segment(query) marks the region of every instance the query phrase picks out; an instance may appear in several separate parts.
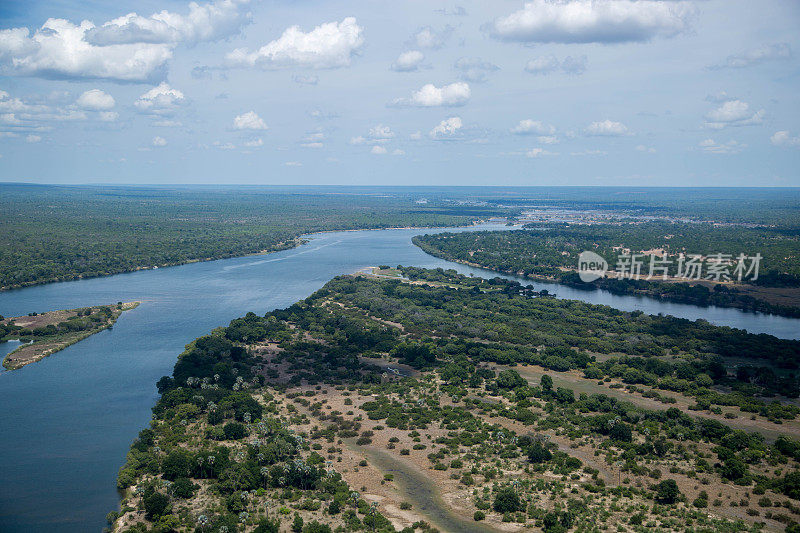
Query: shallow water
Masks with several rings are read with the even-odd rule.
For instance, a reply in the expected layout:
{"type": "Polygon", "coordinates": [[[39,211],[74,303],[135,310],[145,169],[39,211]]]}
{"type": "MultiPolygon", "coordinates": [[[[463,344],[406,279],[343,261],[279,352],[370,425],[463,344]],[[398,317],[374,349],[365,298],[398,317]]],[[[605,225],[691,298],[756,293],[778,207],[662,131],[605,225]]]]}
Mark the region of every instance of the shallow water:
{"type": "MultiPolygon", "coordinates": [[[[18,371],[0,373],[0,473],[0,532],[56,531],[63,532],[98,531],[104,526],[106,513],[117,508],[116,474],[134,437],[147,425],[156,396],[155,381],[172,370],[176,357],[191,340],[250,311],[262,314],[306,297],[334,276],[381,264],[453,268],[463,273],[494,277],[493,272],[450,263],[425,254],[410,242],[413,235],[434,231],[406,229],[315,234],[305,246],[268,255],[237,258],[33,287],[0,293],[0,314],[6,316],[135,300],[143,302],[137,309],[124,313],[113,327],[18,371]]],[[[533,284],[564,296],[626,309],[640,309],[649,313],[667,313],[688,318],[705,318],[712,322],[790,338],[800,335],[800,320],[746,313],[732,309],[706,308],[660,302],[644,298],[615,296],[601,291],[584,292],[557,285],[533,284]]],[[[464,228],[464,230],[504,229],[503,225],[464,228]]]]}

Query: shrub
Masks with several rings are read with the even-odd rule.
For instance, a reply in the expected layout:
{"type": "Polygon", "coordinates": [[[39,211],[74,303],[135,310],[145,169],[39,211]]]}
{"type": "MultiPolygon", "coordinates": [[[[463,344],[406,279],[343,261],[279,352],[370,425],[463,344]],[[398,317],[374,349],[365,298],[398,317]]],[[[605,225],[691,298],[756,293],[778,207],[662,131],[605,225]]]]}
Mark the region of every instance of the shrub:
{"type": "Polygon", "coordinates": [[[510,487],[504,487],[497,491],[493,504],[493,509],[497,512],[501,513],[514,512],[521,510],[522,506],[519,498],[515,491],[510,487]]]}
{"type": "Polygon", "coordinates": [[[485,513],[479,510],[477,510],[473,515],[474,522],[475,521],[480,521],[485,519],[485,513]]]}

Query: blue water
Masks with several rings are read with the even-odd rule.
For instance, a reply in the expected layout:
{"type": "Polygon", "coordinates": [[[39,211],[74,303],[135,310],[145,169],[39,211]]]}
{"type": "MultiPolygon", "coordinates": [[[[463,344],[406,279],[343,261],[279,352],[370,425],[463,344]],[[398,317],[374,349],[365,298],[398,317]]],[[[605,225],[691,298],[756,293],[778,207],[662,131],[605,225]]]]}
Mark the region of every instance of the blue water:
{"type": "MultiPolygon", "coordinates": [[[[0,373],[0,532],[58,531],[63,532],[99,531],[104,525],[106,513],[117,508],[116,474],[134,437],[150,421],[150,408],[156,400],[155,383],[160,376],[170,373],[176,357],[191,340],[252,310],[259,314],[291,304],[318,289],[334,276],[381,264],[454,268],[461,272],[492,277],[496,274],[432,258],[411,244],[411,236],[431,230],[386,230],[318,234],[302,247],[264,256],[237,258],[22,289],[0,293],[0,313],[5,316],[134,300],[143,302],[137,309],[124,313],[112,329],[97,334],[54,355],[16,371],[0,373]]],[[[750,314],[731,309],[705,308],[660,302],[643,298],[614,296],[600,291],[587,292],[535,283],[563,297],[572,297],[625,309],[667,313],[792,338],[800,335],[800,321],[765,315],[750,314]]],[[[0,354],[13,346],[0,344],[0,354]]],[[[500,229],[491,225],[472,229],[500,229]]]]}

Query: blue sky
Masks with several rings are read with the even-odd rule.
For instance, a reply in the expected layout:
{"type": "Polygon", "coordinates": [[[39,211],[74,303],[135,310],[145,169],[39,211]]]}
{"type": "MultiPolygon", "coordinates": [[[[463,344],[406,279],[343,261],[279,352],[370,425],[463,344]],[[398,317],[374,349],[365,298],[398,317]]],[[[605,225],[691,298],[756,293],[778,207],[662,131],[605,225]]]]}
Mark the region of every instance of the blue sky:
{"type": "Polygon", "coordinates": [[[218,0],[193,4],[173,0],[125,2],[5,1],[0,4],[0,180],[52,183],[141,183],[456,185],[517,185],[800,186],[800,3],[792,1],[509,0],[438,2],[218,0]]]}

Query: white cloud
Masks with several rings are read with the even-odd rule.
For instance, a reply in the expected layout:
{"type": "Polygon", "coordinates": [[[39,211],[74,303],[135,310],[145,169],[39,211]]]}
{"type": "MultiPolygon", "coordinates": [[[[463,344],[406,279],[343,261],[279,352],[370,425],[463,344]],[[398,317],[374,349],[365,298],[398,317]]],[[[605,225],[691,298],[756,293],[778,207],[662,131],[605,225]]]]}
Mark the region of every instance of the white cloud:
{"type": "Polygon", "coordinates": [[[155,147],[162,147],[167,145],[167,141],[163,137],[157,136],[152,139],[152,145],[155,147]]]}
{"type": "Polygon", "coordinates": [[[487,26],[492,37],[505,41],[569,43],[598,43],[640,42],[648,41],[657,36],[672,37],[687,30],[695,10],[689,2],[668,2],[648,0],[534,0],[525,3],[522,9],[507,16],[498,18],[487,26]]]}
{"type": "Polygon", "coordinates": [[[537,139],[540,143],[545,144],[557,144],[559,141],[557,137],[555,136],[538,136],[537,139]]]}
{"type": "Polygon", "coordinates": [[[530,158],[536,158],[544,156],[557,155],[557,153],[551,152],[538,147],[530,150],[526,152],[526,156],[530,158]]]}
{"type": "Polygon", "coordinates": [[[382,146],[378,145],[374,145],[376,146],[373,146],[370,152],[375,155],[383,155],[387,154],[387,149],[382,146]]]}
{"type": "Polygon", "coordinates": [[[352,58],[363,44],[362,28],[358,25],[354,17],[348,17],[339,22],[330,22],[319,25],[309,32],[305,33],[296,25],[285,30],[281,37],[265,45],[253,52],[243,48],[232,51],[226,57],[227,65],[235,67],[259,67],[265,69],[274,69],[298,66],[312,68],[333,68],[349,66],[352,58]]]}
{"type": "Polygon", "coordinates": [[[185,96],[181,91],[172,88],[166,83],[162,83],[143,94],[134,102],[134,106],[142,112],[147,114],[158,115],[168,115],[174,112],[177,108],[185,103],[185,96]]]}
{"type": "Polygon", "coordinates": [[[586,134],[594,136],[620,136],[628,134],[628,127],[621,123],[608,120],[591,123],[585,130],[586,134]]]}
{"type": "Polygon", "coordinates": [[[299,167],[303,166],[301,162],[295,161],[289,161],[284,163],[284,166],[293,167],[299,167]]]}
{"type": "Polygon", "coordinates": [[[443,8],[433,10],[438,14],[449,16],[467,16],[467,10],[462,6],[456,6],[451,9],[443,8]]]}
{"type": "Polygon", "coordinates": [[[316,142],[307,142],[300,144],[304,147],[309,148],[319,149],[324,147],[324,143],[314,141],[316,142]]]}
{"type": "Polygon", "coordinates": [[[780,146],[800,146],[800,137],[792,137],[789,131],[784,130],[778,131],[771,136],[771,141],[773,145],[780,146]]]}
{"type": "Polygon", "coordinates": [[[412,42],[419,48],[426,49],[438,49],[444,46],[449,38],[452,34],[454,28],[448,25],[444,27],[441,31],[437,31],[429,26],[422,27],[414,34],[412,42]]]}
{"type": "Polygon", "coordinates": [[[570,155],[573,156],[601,156],[608,155],[608,151],[593,149],[586,150],[579,152],[571,152],[570,155]]]}
{"type": "Polygon", "coordinates": [[[401,149],[396,149],[392,151],[392,155],[396,156],[400,156],[405,155],[405,151],[401,149]]]}
{"type": "Polygon", "coordinates": [[[378,124],[369,130],[368,136],[370,140],[381,143],[383,142],[387,142],[395,137],[395,133],[391,129],[389,126],[378,124]]]}
{"type": "Polygon", "coordinates": [[[566,74],[577,75],[583,74],[586,70],[588,61],[586,55],[578,56],[568,56],[560,61],[552,54],[546,56],[542,56],[528,61],[525,66],[525,70],[530,73],[540,75],[549,74],[560,70],[562,72],[566,74]]]}
{"type": "Polygon", "coordinates": [[[520,135],[552,135],[555,131],[555,127],[551,125],[542,123],[544,122],[529,119],[525,119],[520,121],[517,125],[510,130],[512,133],[520,135]]]}
{"type": "Polygon", "coordinates": [[[233,150],[237,147],[235,145],[229,142],[223,143],[219,141],[216,141],[212,144],[217,148],[223,150],[233,150]]]}
{"type": "Polygon", "coordinates": [[[165,73],[165,64],[172,56],[173,45],[145,43],[124,44],[109,46],[95,46],[85,40],[86,33],[95,27],[90,21],[84,21],[78,26],[64,19],[48,19],[43,26],[31,35],[27,28],[0,30],[0,69],[4,74],[73,79],[86,78],[133,82],[144,82],[162,78],[165,73]]]}
{"type": "Polygon", "coordinates": [[[449,117],[441,122],[430,131],[430,136],[434,138],[450,137],[454,135],[457,131],[461,129],[463,125],[462,121],[460,117],[449,117]]]}
{"type": "Polygon", "coordinates": [[[788,43],[776,43],[778,44],[766,45],[745,51],[741,53],[728,56],[724,62],[710,67],[712,69],[735,68],[742,68],[763,63],[769,61],[790,59],[792,55],[791,49],[788,43]]]}
{"type": "Polygon", "coordinates": [[[699,146],[704,152],[716,154],[722,154],[726,155],[739,153],[746,145],[733,140],[727,142],[722,144],[718,143],[712,139],[707,139],[700,142],[699,146]]]}
{"type": "Polygon", "coordinates": [[[189,5],[189,13],[185,15],[169,12],[165,10],[147,17],[143,17],[135,13],[130,13],[107,22],[100,26],[90,29],[86,35],[86,40],[93,45],[104,46],[137,43],[145,43],[162,44],[183,42],[193,44],[204,41],[215,41],[237,34],[251,19],[250,13],[242,8],[248,4],[250,0],[219,0],[214,2],[199,4],[192,1],[189,5]]]}
{"type": "Polygon", "coordinates": [[[98,113],[98,117],[100,121],[107,122],[114,122],[119,118],[119,114],[117,112],[109,111],[103,111],[98,113]]]}
{"type": "Polygon", "coordinates": [[[391,69],[400,72],[409,72],[418,70],[424,59],[424,54],[417,50],[410,50],[400,54],[395,62],[391,65],[391,69]]]}
{"type": "Polygon", "coordinates": [[[409,134],[409,138],[413,140],[418,140],[422,139],[422,132],[418,131],[409,134]]]}
{"type": "Polygon", "coordinates": [[[294,75],[292,79],[296,83],[302,85],[317,85],[319,81],[319,77],[315,75],[294,75]]]}
{"type": "Polygon", "coordinates": [[[42,137],[37,135],[29,134],[26,138],[26,142],[31,143],[37,143],[41,141],[42,137]]]}
{"type": "Polygon", "coordinates": [[[731,126],[746,126],[762,123],[765,113],[763,109],[756,112],[750,111],[748,103],[738,100],[730,100],[725,102],[720,106],[705,115],[705,126],[712,129],[721,129],[731,126]]]}
{"type": "Polygon", "coordinates": [[[397,99],[391,105],[403,106],[407,105],[420,107],[453,106],[460,106],[467,103],[471,95],[470,86],[464,82],[458,82],[438,87],[432,84],[427,84],[417,91],[413,92],[410,99],[397,99]]]}
{"type": "Polygon", "coordinates": [[[360,145],[364,144],[368,141],[365,137],[361,136],[357,136],[352,138],[351,137],[350,144],[355,145],[360,145]]]}
{"type": "Polygon", "coordinates": [[[525,70],[530,73],[535,74],[547,74],[558,70],[560,63],[554,55],[549,55],[547,56],[543,56],[530,60],[526,63],[525,70]]]}
{"type": "Polygon", "coordinates": [[[454,68],[460,71],[459,78],[466,81],[477,82],[485,82],[488,74],[499,70],[498,66],[490,62],[477,58],[469,58],[463,57],[455,61],[454,68]]]}
{"type": "Polygon", "coordinates": [[[260,137],[255,139],[251,140],[244,143],[244,146],[250,148],[254,148],[263,146],[263,141],[260,137]]]}
{"type": "Polygon", "coordinates": [[[212,3],[200,4],[193,2],[189,5],[189,13],[185,15],[164,11],[145,17],[131,13],[97,26],[88,19],[76,24],[64,19],[50,18],[40,28],[33,31],[24,27],[0,30],[0,71],[5,74],[64,79],[106,79],[123,82],[155,82],[164,78],[166,73],[166,64],[178,44],[217,40],[237,33],[250,16],[240,9],[249,0],[219,0],[212,3]]]}
{"type": "Polygon", "coordinates": [[[75,103],[79,106],[84,109],[96,111],[106,111],[112,109],[115,105],[115,101],[112,96],[99,89],[93,89],[83,92],[75,103]]]}
{"type": "Polygon", "coordinates": [[[637,145],[635,149],[638,151],[648,153],[655,153],[656,149],[652,147],[650,147],[643,145],[637,145]]]}
{"type": "Polygon", "coordinates": [[[253,110],[234,117],[234,129],[241,130],[264,130],[268,129],[266,124],[253,110]]]}

